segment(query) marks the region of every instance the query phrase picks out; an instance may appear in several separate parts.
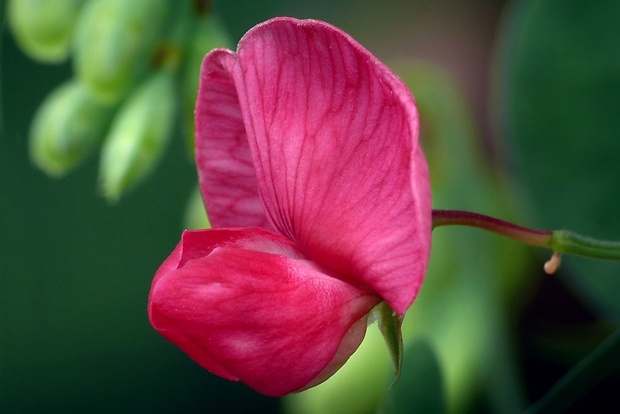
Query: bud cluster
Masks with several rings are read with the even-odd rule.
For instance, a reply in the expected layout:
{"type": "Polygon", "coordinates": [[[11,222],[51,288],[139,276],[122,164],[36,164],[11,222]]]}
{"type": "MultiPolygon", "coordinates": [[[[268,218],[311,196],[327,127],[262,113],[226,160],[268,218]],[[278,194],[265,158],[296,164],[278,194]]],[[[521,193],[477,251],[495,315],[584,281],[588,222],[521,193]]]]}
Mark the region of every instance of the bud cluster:
{"type": "Polygon", "coordinates": [[[200,64],[206,52],[216,47],[229,46],[228,38],[217,18],[198,0],[171,2],[164,0],[9,0],[7,5],[9,26],[20,48],[33,59],[45,63],[61,63],[70,58],[75,75],[46,96],[35,115],[30,130],[30,151],[33,162],[48,175],[61,176],[73,169],[97,148],[101,148],[100,179],[104,197],[113,202],[145,178],[159,162],[177,125],[177,108],[182,108],[183,125],[191,148],[193,144],[193,113],[198,85],[200,64]]]}

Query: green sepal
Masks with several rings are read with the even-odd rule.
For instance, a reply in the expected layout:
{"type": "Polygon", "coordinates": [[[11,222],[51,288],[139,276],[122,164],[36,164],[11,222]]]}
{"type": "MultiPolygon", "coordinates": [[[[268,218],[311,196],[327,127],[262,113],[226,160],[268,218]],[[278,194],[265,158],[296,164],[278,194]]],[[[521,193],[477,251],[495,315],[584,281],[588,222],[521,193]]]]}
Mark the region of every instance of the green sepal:
{"type": "Polygon", "coordinates": [[[369,319],[369,324],[377,320],[377,325],[383,337],[388,349],[394,372],[394,378],[392,385],[397,384],[401,372],[403,357],[403,341],[401,328],[403,319],[396,314],[386,302],[382,302],[371,311],[369,319]]]}

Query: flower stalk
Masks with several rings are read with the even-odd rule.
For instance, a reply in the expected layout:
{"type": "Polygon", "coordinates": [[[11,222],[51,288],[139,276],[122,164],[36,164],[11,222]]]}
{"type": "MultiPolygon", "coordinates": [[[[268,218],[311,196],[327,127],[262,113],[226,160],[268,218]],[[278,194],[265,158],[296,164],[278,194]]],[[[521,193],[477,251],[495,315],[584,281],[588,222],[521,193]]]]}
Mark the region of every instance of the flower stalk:
{"type": "Polygon", "coordinates": [[[537,230],[524,227],[482,214],[456,210],[433,210],[433,228],[449,225],[459,225],[479,228],[499,234],[525,244],[552,250],[554,254],[550,261],[546,263],[545,270],[552,274],[559,265],[559,255],[566,253],[601,259],[620,260],[620,242],[614,241],[604,241],[584,236],[565,230],[537,230]]]}

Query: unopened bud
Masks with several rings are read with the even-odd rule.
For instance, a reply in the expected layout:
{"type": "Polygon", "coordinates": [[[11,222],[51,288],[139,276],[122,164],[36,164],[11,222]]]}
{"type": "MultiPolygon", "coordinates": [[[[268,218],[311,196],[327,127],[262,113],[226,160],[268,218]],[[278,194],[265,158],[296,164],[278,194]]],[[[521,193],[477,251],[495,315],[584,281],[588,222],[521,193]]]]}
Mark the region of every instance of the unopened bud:
{"type": "Polygon", "coordinates": [[[13,0],[8,3],[8,22],[17,42],[24,52],[34,59],[41,61],[54,63],[65,60],[69,54],[74,25],[84,0],[13,0]]]}
{"type": "Polygon", "coordinates": [[[78,76],[101,100],[108,102],[117,102],[130,88],[140,73],[144,73],[148,66],[150,54],[154,51],[158,37],[163,29],[168,3],[164,0],[91,0],[85,7],[79,18],[76,28],[75,69],[78,76]]]}
{"type": "Polygon", "coordinates": [[[110,119],[112,109],[99,103],[82,84],[75,80],[71,80],[57,88],[45,99],[35,115],[30,132],[30,152],[32,160],[40,169],[53,176],[61,176],[81,162],[101,140],[104,135],[110,119]]]}
{"type": "Polygon", "coordinates": [[[132,187],[145,177],[158,162],[166,147],[170,137],[175,118],[175,92],[174,77],[172,73],[166,70],[162,70],[147,78],[128,98],[123,104],[116,115],[107,137],[103,145],[100,172],[105,197],[111,201],[116,201],[127,190],[132,187]]]}

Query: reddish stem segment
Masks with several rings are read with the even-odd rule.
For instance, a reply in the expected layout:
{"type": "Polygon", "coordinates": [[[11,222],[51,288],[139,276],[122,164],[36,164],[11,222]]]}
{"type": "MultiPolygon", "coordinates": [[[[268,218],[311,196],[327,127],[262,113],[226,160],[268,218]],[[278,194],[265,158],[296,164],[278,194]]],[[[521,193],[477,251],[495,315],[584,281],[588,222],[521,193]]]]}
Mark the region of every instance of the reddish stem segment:
{"type": "Polygon", "coordinates": [[[543,231],[530,229],[492,217],[477,213],[455,210],[433,210],[433,228],[448,225],[458,225],[474,227],[490,231],[502,235],[529,245],[546,248],[550,248],[550,242],[552,235],[552,231],[543,231]]]}

